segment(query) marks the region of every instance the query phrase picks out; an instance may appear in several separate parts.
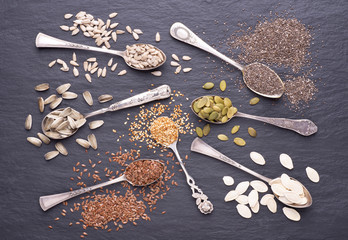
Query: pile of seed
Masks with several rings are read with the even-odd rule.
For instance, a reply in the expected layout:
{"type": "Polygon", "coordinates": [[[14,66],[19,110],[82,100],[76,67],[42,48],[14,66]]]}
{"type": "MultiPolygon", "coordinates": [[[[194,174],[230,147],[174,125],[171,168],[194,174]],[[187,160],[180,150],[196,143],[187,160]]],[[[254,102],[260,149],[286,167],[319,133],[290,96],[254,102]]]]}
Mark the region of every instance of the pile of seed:
{"type": "Polygon", "coordinates": [[[159,49],[150,44],[136,44],[129,46],[127,44],[126,51],[125,61],[131,66],[138,69],[143,69],[152,68],[156,67],[160,65],[165,61],[165,57],[159,49]]]}
{"type": "Polygon", "coordinates": [[[173,143],[178,139],[178,129],[174,122],[170,118],[166,117],[159,117],[152,122],[150,129],[152,137],[156,140],[156,142],[164,146],[168,146],[173,143]]]}
{"type": "Polygon", "coordinates": [[[135,186],[144,186],[149,184],[155,181],[160,177],[164,170],[164,168],[163,164],[158,161],[150,160],[137,160],[139,161],[132,162],[126,169],[125,175],[128,181],[129,181],[135,186]]]}

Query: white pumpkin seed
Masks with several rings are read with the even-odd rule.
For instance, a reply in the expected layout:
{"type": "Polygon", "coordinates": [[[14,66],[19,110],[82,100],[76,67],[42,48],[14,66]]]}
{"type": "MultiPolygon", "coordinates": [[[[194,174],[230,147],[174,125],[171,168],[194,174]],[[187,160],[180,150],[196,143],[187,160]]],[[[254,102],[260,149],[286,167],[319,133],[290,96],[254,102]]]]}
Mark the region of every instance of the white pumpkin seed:
{"type": "Polygon", "coordinates": [[[268,191],[268,187],[263,181],[257,180],[252,181],[250,182],[250,186],[254,189],[259,192],[262,192],[263,193],[268,191]]]}
{"type": "Polygon", "coordinates": [[[65,92],[62,94],[62,98],[65,99],[75,99],[79,96],[77,94],[73,92],[67,92],[69,91],[65,92]]]}
{"type": "Polygon", "coordinates": [[[227,186],[232,186],[234,183],[234,179],[230,176],[224,176],[223,179],[224,184],[227,186]]]}
{"type": "Polygon", "coordinates": [[[274,195],[272,194],[266,194],[261,198],[260,203],[260,204],[266,206],[269,199],[270,198],[274,198],[274,195]]]}
{"type": "Polygon", "coordinates": [[[299,213],[294,209],[286,207],[282,207],[284,208],[282,209],[284,214],[289,220],[296,221],[300,221],[301,217],[299,213]]]}
{"type": "Polygon", "coordinates": [[[89,128],[93,130],[94,129],[101,127],[104,123],[104,121],[102,120],[96,120],[89,123],[89,128]]]}
{"type": "Polygon", "coordinates": [[[43,142],[39,139],[35,137],[27,137],[27,141],[37,147],[41,147],[42,143],[43,142]]]}
{"type": "Polygon", "coordinates": [[[26,130],[30,130],[32,126],[32,115],[30,114],[26,117],[25,124],[25,128],[26,130]]]}
{"type": "Polygon", "coordinates": [[[77,140],[76,138],[76,142],[81,146],[87,149],[90,147],[90,144],[87,140],[78,138],[77,140]]]}
{"type": "Polygon", "coordinates": [[[250,157],[256,164],[263,165],[265,164],[265,160],[263,156],[259,153],[257,152],[252,151],[254,152],[250,152],[250,157]]]}
{"type": "Polygon", "coordinates": [[[161,39],[160,34],[158,31],[155,36],[155,38],[156,42],[160,42],[161,39]]]}
{"type": "Polygon", "coordinates": [[[96,150],[97,148],[97,140],[94,134],[89,134],[87,138],[88,138],[88,141],[93,149],[96,150]]]}
{"type": "Polygon", "coordinates": [[[302,202],[300,195],[294,192],[284,192],[284,197],[288,200],[293,203],[298,204],[301,202],[302,202]]]}
{"type": "Polygon", "coordinates": [[[307,175],[310,180],[315,183],[319,182],[320,178],[320,177],[317,171],[314,169],[310,167],[307,167],[306,170],[307,175]]]}
{"type": "Polygon", "coordinates": [[[41,133],[37,133],[38,136],[43,143],[48,144],[50,143],[50,139],[48,137],[41,133]]]}
{"type": "Polygon", "coordinates": [[[179,57],[175,54],[172,54],[171,56],[175,61],[179,62],[180,61],[179,57]]]}
{"type": "Polygon", "coordinates": [[[251,207],[251,211],[254,213],[258,213],[260,208],[260,203],[258,202],[257,201],[254,207],[251,207]]]}
{"type": "Polygon", "coordinates": [[[292,202],[288,200],[285,196],[281,196],[277,199],[280,199],[278,200],[285,204],[294,204],[292,202]]]}
{"type": "Polygon", "coordinates": [[[233,190],[229,191],[231,192],[228,192],[224,199],[225,202],[228,202],[234,200],[240,195],[237,191],[233,190]]]}
{"type": "Polygon", "coordinates": [[[83,97],[85,101],[86,101],[88,105],[92,106],[93,104],[93,99],[91,93],[89,91],[85,91],[84,93],[83,91],[83,97]]]}
{"type": "Polygon", "coordinates": [[[183,71],[185,73],[189,72],[193,69],[191,68],[184,68],[183,71]]]}
{"type": "Polygon", "coordinates": [[[57,97],[55,94],[53,94],[51,95],[44,100],[44,104],[46,105],[49,104],[54,101],[57,97]]]}
{"type": "Polygon", "coordinates": [[[120,76],[124,75],[128,72],[126,70],[122,70],[117,74],[120,76]]]}
{"type": "Polygon", "coordinates": [[[238,195],[241,195],[246,192],[250,184],[249,181],[245,181],[241,182],[237,185],[235,190],[240,194],[238,195]]]}
{"type": "Polygon", "coordinates": [[[51,61],[48,65],[50,68],[52,68],[55,64],[57,61],[58,60],[55,60],[51,61]]]}
{"type": "Polygon", "coordinates": [[[43,111],[44,113],[44,101],[42,97],[39,97],[38,100],[39,111],[42,113],[43,111]]]}
{"type": "Polygon", "coordinates": [[[73,15],[73,14],[68,13],[64,15],[65,20],[66,19],[70,19],[73,15]]]}
{"type": "Polygon", "coordinates": [[[170,65],[174,67],[176,67],[180,65],[179,63],[175,61],[171,61],[170,65]]]}
{"type": "Polygon", "coordinates": [[[64,99],[60,98],[55,99],[50,105],[50,107],[53,111],[53,109],[57,108],[62,101],[64,99]]]}
{"type": "Polygon", "coordinates": [[[88,82],[92,82],[92,80],[90,74],[86,73],[85,76],[85,77],[88,82]]]}
{"type": "Polygon", "coordinates": [[[248,196],[248,201],[249,205],[251,208],[255,207],[255,206],[257,203],[259,199],[259,195],[257,191],[255,190],[251,190],[248,196]]]}
{"type": "Polygon", "coordinates": [[[282,166],[290,170],[293,169],[293,162],[290,156],[284,153],[282,153],[279,158],[280,160],[280,164],[281,162],[282,166]]]}
{"type": "Polygon", "coordinates": [[[276,213],[277,211],[277,204],[275,200],[273,199],[275,198],[269,198],[267,202],[267,206],[269,210],[273,213],[276,213]]]}
{"type": "Polygon", "coordinates": [[[242,204],[238,204],[236,207],[239,214],[241,216],[244,218],[251,218],[252,214],[250,210],[247,206],[242,204]]]}
{"type": "Polygon", "coordinates": [[[59,152],[57,151],[49,151],[51,152],[47,152],[44,156],[45,160],[47,160],[47,161],[52,159],[59,155],[59,152]]]}
{"type": "Polygon", "coordinates": [[[184,61],[188,61],[191,60],[191,57],[187,56],[183,56],[182,58],[184,61]]]}
{"type": "Polygon", "coordinates": [[[288,191],[283,185],[279,183],[274,183],[276,184],[273,184],[272,183],[271,188],[273,192],[274,193],[279,196],[284,196],[284,193],[288,191]]]}
{"type": "Polygon", "coordinates": [[[39,91],[39,92],[48,90],[50,88],[49,83],[43,83],[38,85],[35,87],[36,92],[37,91],[39,91]]]}
{"type": "Polygon", "coordinates": [[[158,77],[162,75],[162,72],[160,71],[154,71],[152,72],[151,73],[151,74],[158,77]]]}
{"type": "Polygon", "coordinates": [[[104,103],[112,100],[113,98],[113,96],[108,94],[102,94],[104,95],[100,95],[98,98],[98,100],[100,103],[104,103]]]}
{"type": "Polygon", "coordinates": [[[71,84],[69,83],[65,83],[67,84],[60,85],[60,86],[56,88],[57,93],[60,94],[61,94],[67,91],[71,86],[71,84]]]}
{"type": "Polygon", "coordinates": [[[249,203],[248,196],[244,195],[242,195],[238,196],[235,200],[240,204],[244,204],[245,205],[249,203]]]}
{"type": "Polygon", "coordinates": [[[55,145],[55,147],[59,153],[60,153],[65,156],[68,155],[68,152],[64,145],[60,142],[57,142],[55,145]]]}

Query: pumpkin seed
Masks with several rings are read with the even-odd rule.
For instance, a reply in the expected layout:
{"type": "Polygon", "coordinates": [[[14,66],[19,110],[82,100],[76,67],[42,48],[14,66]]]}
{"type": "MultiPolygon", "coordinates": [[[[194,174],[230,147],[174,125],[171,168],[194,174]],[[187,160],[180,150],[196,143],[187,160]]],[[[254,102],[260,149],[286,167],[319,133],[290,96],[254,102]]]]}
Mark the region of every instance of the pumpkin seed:
{"type": "Polygon", "coordinates": [[[51,95],[44,100],[44,105],[50,104],[50,103],[54,101],[57,97],[55,94],[53,94],[51,95]]]}
{"type": "Polygon", "coordinates": [[[227,193],[224,199],[225,202],[228,202],[234,200],[240,195],[237,191],[233,190],[231,190],[231,191],[227,193]]]}
{"type": "Polygon", "coordinates": [[[306,170],[307,175],[310,180],[315,183],[319,182],[320,178],[320,177],[317,171],[314,169],[310,167],[307,167],[306,170]]]}
{"type": "Polygon", "coordinates": [[[196,113],[199,113],[200,109],[199,107],[198,109],[197,103],[198,105],[198,101],[196,101],[195,103],[194,101],[193,108],[196,113]]]}
{"type": "Polygon", "coordinates": [[[52,159],[59,155],[59,152],[57,151],[49,151],[51,152],[47,152],[44,156],[45,160],[47,160],[47,161],[52,159]]]}
{"type": "Polygon", "coordinates": [[[68,152],[64,145],[60,142],[57,142],[55,145],[55,147],[59,153],[60,153],[65,156],[68,155],[68,152]]]}
{"type": "Polygon", "coordinates": [[[242,204],[238,204],[236,207],[239,214],[241,216],[244,218],[251,218],[252,214],[250,210],[247,206],[242,204]]]}
{"type": "Polygon", "coordinates": [[[224,99],[224,103],[225,107],[229,107],[227,108],[232,107],[232,102],[229,98],[225,97],[224,99]]]}
{"type": "Polygon", "coordinates": [[[88,105],[92,106],[93,104],[93,99],[91,93],[89,91],[85,91],[84,93],[83,91],[83,97],[85,101],[86,101],[88,105]]]}
{"type": "Polygon", "coordinates": [[[62,94],[62,98],[65,99],[75,99],[79,96],[77,94],[73,92],[67,92],[69,91],[65,92],[62,94]]]}
{"type": "Polygon", "coordinates": [[[293,169],[293,164],[292,160],[290,156],[284,153],[280,154],[280,157],[279,157],[281,165],[286,168],[290,170],[293,169]]]}
{"type": "Polygon", "coordinates": [[[59,105],[62,101],[64,99],[60,98],[58,98],[54,100],[50,105],[50,107],[52,110],[59,106],[59,105]]]}
{"type": "Polygon", "coordinates": [[[249,181],[244,181],[242,182],[241,182],[237,185],[235,190],[241,195],[246,192],[249,187],[250,184],[249,181]]]}
{"type": "Polygon", "coordinates": [[[208,114],[212,112],[213,110],[213,109],[209,107],[205,107],[204,106],[203,111],[208,114]]]}
{"type": "Polygon", "coordinates": [[[175,61],[179,62],[180,61],[179,57],[175,54],[172,54],[171,56],[175,61]]]}
{"type": "Polygon", "coordinates": [[[274,198],[274,195],[272,194],[266,194],[261,198],[260,203],[260,204],[266,206],[268,201],[270,198],[274,198]]]}
{"type": "Polygon", "coordinates": [[[210,82],[208,82],[204,84],[203,87],[204,89],[209,90],[213,88],[214,87],[214,83],[210,82]]]}
{"type": "Polygon", "coordinates": [[[234,179],[230,176],[224,176],[223,179],[224,184],[227,186],[232,186],[234,183],[234,179]]]}
{"type": "Polygon", "coordinates": [[[248,205],[249,199],[248,201],[248,196],[244,195],[239,195],[235,200],[240,204],[246,205],[247,203],[248,205]]]}
{"type": "Polygon", "coordinates": [[[211,121],[212,121],[218,118],[219,115],[218,112],[214,111],[209,115],[208,120],[211,121]]]}
{"type": "Polygon", "coordinates": [[[104,123],[104,121],[102,120],[96,120],[89,123],[89,128],[93,130],[94,129],[101,127],[104,123]]]}
{"type": "Polygon", "coordinates": [[[30,114],[26,117],[25,124],[25,128],[26,130],[30,130],[32,126],[32,115],[30,114]]]}
{"type": "Polygon", "coordinates": [[[227,107],[224,107],[221,112],[221,113],[223,116],[227,115],[228,109],[227,107]]]}
{"type": "Polygon", "coordinates": [[[225,91],[226,89],[226,81],[224,80],[223,79],[220,83],[220,89],[221,91],[225,91]]]}
{"type": "Polygon", "coordinates": [[[224,104],[224,99],[218,96],[214,96],[214,99],[215,103],[220,103],[224,104]]]}
{"type": "Polygon", "coordinates": [[[44,99],[41,97],[39,97],[38,100],[39,111],[42,113],[43,111],[44,113],[44,99]]]}
{"type": "Polygon", "coordinates": [[[282,209],[285,216],[289,219],[293,221],[300,221],[301,217],[299,213],[294,209],[286,207],[282,207],[284,208],[282,209]]]}
{"type": "Polygon", "coordinates": [[[112,100],[113,98],[113,96],[108,94],[104,94],[98,97],[98,101],[101,103],[104,103],[112,100]]]}
{"type": "Polygon", "coordinates": [[[204,97],[199,100],[198,99],[197,107],[200,108],[201,108],[206,105],[209,100],[209,98],[205,96],[206,97],[204,97]]]}
{"type": "Polygon", "coordinates": [[[258,192],[262,192],[263,193],[268,191],[268,186],[263,182],[259,180],[255,180],[250,182],[250,186],[258,192]]]}
{"type": "Polygon", "coordinates": [[[221,118],[221,123],[225,123],[229,120],[227,116],[225,116],[221,118]]]}
{"type": "Polygon", "coordinates": [[[269,210],[273,213],[276,213],[277,211],[277,204],[275,200],[273,199],[275,198],[269,198],[267,202],[267,206],[269,210]]]}
{"type": "Polygon", "coordinates": [[[67,84],[60,85],[56,90],[58,94],[61,94],[67,91],[71,86],[71,84],[69,83],[65,83],[67,84]]]}
{"type": "Polygon", "coordinates": [[[255,206],[257,203],[259,199],[259,196],[257,191],[255,190],[251,190],[248,196],[248,201],[249,205],[251,208],[255,206]]]}
{"type": "Polygon", "coordinates": [[[234,134],[238,132],[240,128],[240,125],[236,125],[232,128],[231,133],[232,134],[234,134]]]}
{"type": "Polygon", "coordinates": [[[43,142],[39,139],[35,137],[27,137],[27,141],[37,147],[41,147],[42,143],[43,142]]]}
{"type": "Polygon", "coordinates": [[[87,140],[79,138],[75,140],[77,141],[76,142],[81,146],[87,149],[90,147],[90,144],[87,140]]]}
{"type": "Polygon", "coordinates": [[[245,140],[241,138],[237,137],[235,138],[234,139],[234,143],[239,146],[245,146],[246,144],[245,140]]]}
{"type": "Polygon", "coordinates": [[[188,61],[191,60],[191,57],[187,56],[183,56],[182,58],[184,61],[188,61]]]}
{"type": "Polygon", "coordinates": [[[50,143],[50,139],[48,137],[41,133],[37,133],[38,136],[43,143],[48,144],[50,143]]]}
{"type": "Polygon", "coordinates": [[[220,140],[223,141],[227,141],[228,139],[228,137],[224,134],[220,134],[216,137],[220,140]]]}
{"type": "Polygon", "coordinates": [[[197,133],[198,137],[202,138],[200,137],[203,137],[203,132],[201,128],[200,127],[196,127],[196,135],[197,133]]]}
{"type": "Polygon", "coordinates": [[[256,137],[257,135],[257,133],[255,129],[251,127],[249,127],[248,130],[249,135],[252,137],[256,137]]]}
{"type": "Polygon", "coordinates": [[[263,156],[260,153],[256,152],[252,151],[254,152],[250,152],[250,157],[256,164],[263,165],[265,164],[265,160],[263,156]]]}
{"type": "Polygon", "coordinates": [[[206,136],[208,135],[211,129],[210,126],[210,124],[206,124],[203,128],[203,135],[206,136]]]}
{"type": "Polygon", "coordinates": [[[259,202],[256,202],[255,206],[253,207],[251,207],[252,212],[254,213],[258,213],[260,208],[260,206],[259,202]]]}
{"type": "Polygon", "coordinates": [[[39,91],[39,92],[48,90],[50,88],[49,83],[43,83],[38,85],[35,87],[36,92],[37,91],[39,91]]]}
{"type": "Polygon", "coordinates": [[[97,148],[97,140],[94,134],[89,134],[87,138],[88,138],[88,141],[93,149],[96,150],[97,148]]]}
{"type": "Polygon", "coordinates": [[[257,97],[253,97],[255,98],[252,98],[249,102],[250,105],[255,105],[261,100],[257,97]]]}

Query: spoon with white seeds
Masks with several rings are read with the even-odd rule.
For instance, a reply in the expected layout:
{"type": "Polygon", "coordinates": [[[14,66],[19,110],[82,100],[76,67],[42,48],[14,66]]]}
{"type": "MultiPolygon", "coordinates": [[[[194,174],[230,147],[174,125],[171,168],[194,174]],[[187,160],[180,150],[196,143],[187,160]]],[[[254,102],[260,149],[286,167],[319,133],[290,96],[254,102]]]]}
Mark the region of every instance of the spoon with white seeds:
{"type": "Polygon", "coordinates": [[[191,144],[191,151],[197,152],[201,154],[209,156],[229,164],[246,172],[268,183],[271,187],[273,193],[278,200],[284,204],[291,207],[296,208],[306,208],[311,206],[313,201],[311,196],[309,192],[305,186],[295,179],[283,173],[280,177],[273,179],[268,178],[245,167],[224,155],[197,137],[191,144]]]}

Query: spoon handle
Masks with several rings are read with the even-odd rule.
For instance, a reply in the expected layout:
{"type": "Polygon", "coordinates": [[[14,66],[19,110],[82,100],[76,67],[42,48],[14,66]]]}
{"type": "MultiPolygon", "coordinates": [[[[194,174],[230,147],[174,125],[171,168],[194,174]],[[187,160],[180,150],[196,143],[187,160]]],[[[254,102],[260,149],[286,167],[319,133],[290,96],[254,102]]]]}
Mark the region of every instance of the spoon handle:
{"type": "Polygon", "coordinates": [[[164,99],[170,97],[171,93],[171,88],[167,85],[162,85],[158,87],[149,91],[144,92],[123,100],[115,103],[111,105],[107,108],[105,108],[86,114],[85,117],[86,118],[101,114],[110,111],[116,111],[122,109],[140,105],[153,101],[158,100],[164,99]]]}
{"type": "Polygon", "coordinates": [[[59,39],[39,32],[36,38],[36,47],[39,48],[65,48],[83,50],[84,50],[107,53],[117,55],[123,57],[125,52],[121,51],[113,50],[90,46],[71,42],[59,39]]]}
{"type": "Polygon", "coordinates": [[[198,209],[204,214],[208,214],[212,212],[213,210],[213,205],[208,199],[208,198],[203,192],[195,183],[194,179],[189,175],[183,162],[180,156],[178,150],[177,152],[176,142],[168,146],[172,149],[176,156],[186,176],[186,178],[187,184],[191,187],[192,193],[192,197],[196,199],[196,205],[198,205],[198,209]]]}
{"type": "Polygon", "coordinates": [[[205,42],[195,34],[187,27],[183,24],[179,22],[176,22],[171,26],[170,31],[171,36],[176,39],[183,42],[201,49],[214,55],[234,66],[240,70],[242,71],[244,67],[240,64],[226,56],[222,54],[213,48],[205,42]]]}
{"type": "Polygon", "coordinates": [[[240,164],[229,158],[212,147],[199,138],[197,138],[199,137],[195,138],[191,145],[191,151],[197,152],[201,154],[206,155],[219,160],[223,162],[227,163],[248,173],[268,183],[273,179],[271,179],[266,177],[248,168],[247,168],[240,164]]]}
{"type": "Polygon", "coordinates": [[[39,198],[39,202],[42,209],[45,211],[57,205],[62,202],[66,201],[72,198],[80,195],[84,193],[92,191],[96,189],[116,183],[127,180],[124,174],[121,176],[115,179],[89,187],[83,188],[73,191],[57,194],[42,196],[39,198]]]}
{"type": "Polygon", "coordinates": [[[294,131],[304,136],[309,136],[317,132],[318,128],[311,120],[305,119],[296,119],[298,120],[293,119],[279,118],[275,118],[256,116],[239,112],[238,112],[233,116],[238,117],[242,117],[260,121],[280,127],[294,131]]]}

